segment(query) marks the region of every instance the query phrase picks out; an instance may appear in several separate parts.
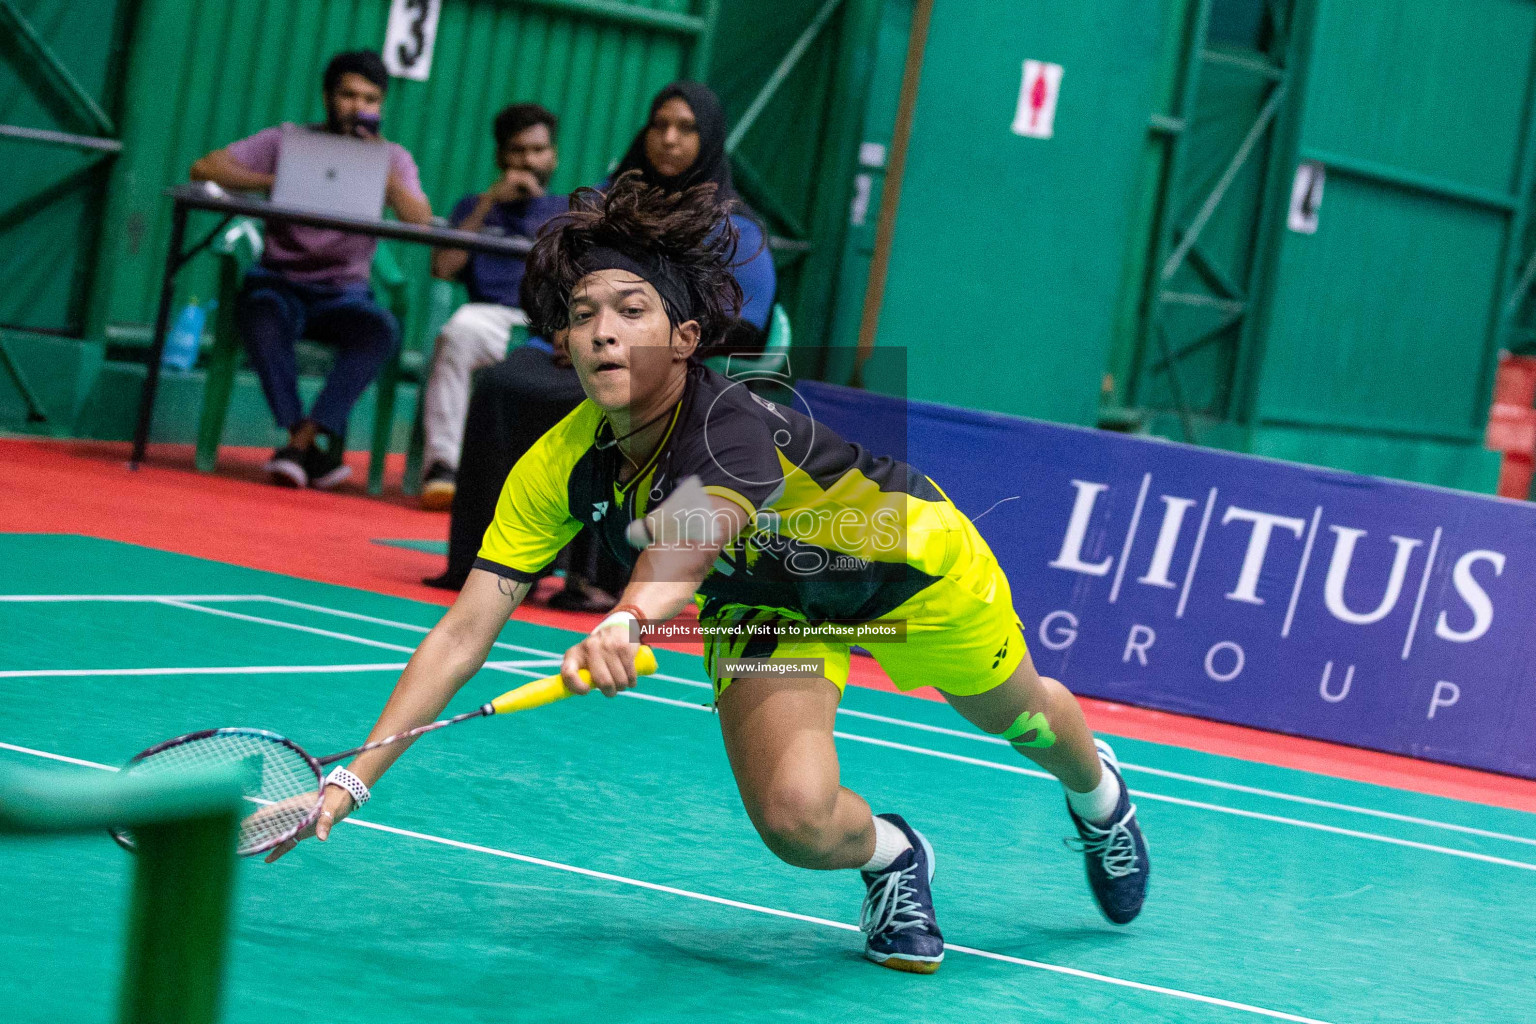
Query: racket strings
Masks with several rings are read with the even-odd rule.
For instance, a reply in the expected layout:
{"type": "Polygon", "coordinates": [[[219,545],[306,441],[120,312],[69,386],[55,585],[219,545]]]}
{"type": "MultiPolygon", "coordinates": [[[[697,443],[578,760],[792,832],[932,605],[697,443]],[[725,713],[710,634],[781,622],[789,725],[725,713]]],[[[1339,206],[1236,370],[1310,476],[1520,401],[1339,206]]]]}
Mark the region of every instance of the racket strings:
{"type": "Polygon", "coordinates": [[[256,730],[226,729],[168,746],[133,763],[127,770],[139,774],[159,774],[211,767],[236,766],[246,799],[257,806],[241,821],[238,852],[243,855],[261,851],[291,836],[306,824],[320,801],[323,779],[315,765],[302,753],[275,735],[256,730]]]}

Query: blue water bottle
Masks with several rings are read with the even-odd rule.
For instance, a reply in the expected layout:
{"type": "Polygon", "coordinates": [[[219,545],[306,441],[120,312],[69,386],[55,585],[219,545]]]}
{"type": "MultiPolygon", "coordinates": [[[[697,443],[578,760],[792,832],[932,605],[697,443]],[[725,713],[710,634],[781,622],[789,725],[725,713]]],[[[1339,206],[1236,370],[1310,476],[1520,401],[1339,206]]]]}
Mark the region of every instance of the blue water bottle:
{"type": "Polygon", "coordinates": [[[191,370],[196,362],[200,347],[201,338],[209,309],[216,306],[216,302],[210,302],[207,307],[199,305],[195,296],[179,313],[165,343],[162,356],[162,366],[185,372],[191,370]]]}

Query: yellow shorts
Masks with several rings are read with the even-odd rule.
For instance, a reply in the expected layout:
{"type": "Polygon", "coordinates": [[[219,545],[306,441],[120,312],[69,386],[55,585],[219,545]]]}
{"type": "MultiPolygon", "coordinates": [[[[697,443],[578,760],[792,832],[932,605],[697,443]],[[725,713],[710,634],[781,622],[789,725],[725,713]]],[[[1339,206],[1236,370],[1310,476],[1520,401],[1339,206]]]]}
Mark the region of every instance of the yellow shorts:
{"type": "MultiPolygon", "coordinates": [[[[863,643],[901,691],[930,686],[954,696],[976,695],[997,687],[1013,673],[1027,653],[1023,627],[1012,606],[1010,585],[991,550],[971,523],[962,517],[961,550],[950,571],[880,618],[907,623],[904,641],[863,643]]],[[[788,609],[729,604],[712,611],[700,624],[719,638],[705,641],[705,667],[714,682],[716,698],[733,680],[720,678],[717,666],[721,659],[824,659],[826,677],[842,690],[848,678],[851,646],[831,640],[792,641],[773,637],[770,631],[751,635],[753,625],[769,625],[780,620],[806,621],[800,613],[788,609]]]]}

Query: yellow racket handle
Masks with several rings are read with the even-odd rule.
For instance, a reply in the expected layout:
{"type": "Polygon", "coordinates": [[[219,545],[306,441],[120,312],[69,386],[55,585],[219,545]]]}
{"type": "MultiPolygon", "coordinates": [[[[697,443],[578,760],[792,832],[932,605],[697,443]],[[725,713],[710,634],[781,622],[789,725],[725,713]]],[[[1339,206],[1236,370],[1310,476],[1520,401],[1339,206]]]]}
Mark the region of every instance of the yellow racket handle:
{"type": "MultiPolygon", "coordinates": [[[[517,687],[493,699],[490,704],[496,714],[528,710],[549,704],[574,695],[565,685],[561,676],[555,675],[517,687]]],[[[638,648],[635,658],[635,667],[637,674],[642,676],[654,674],[659,670],[653,650],[643,645],[638,648]]],[[[591,681],[588,671],[583,669],[578,672],[582,680],[590,685],[591,681]]]]}

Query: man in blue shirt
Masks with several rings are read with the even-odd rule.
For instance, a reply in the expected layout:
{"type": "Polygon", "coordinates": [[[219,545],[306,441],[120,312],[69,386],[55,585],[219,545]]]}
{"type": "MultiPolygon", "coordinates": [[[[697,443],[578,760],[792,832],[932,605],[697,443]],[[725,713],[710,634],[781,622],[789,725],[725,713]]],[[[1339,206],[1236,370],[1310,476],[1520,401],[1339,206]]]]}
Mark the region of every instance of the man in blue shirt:
{"type": "MultiPolygon", "coordinates": [[[[426,472],[421,499],[424,509],[447,510],[453,501],[472,372],[506,357],[512,326],[527,323],[518,303],[524,268],[523,260],[448,249],[434,251],[431,270],[437,278],[460,281],[467,287],[470,301],[458,309],[439,334],[423,400],[426,472]]],[[[556,137],[557,116],[538,104],[526,103],[505,107],[493,121],[498,177],[485,192],[465,196],[454,208],[449,222],[461,230],[533,237],[546,222],[568,209],[566,196],[547,194],[547,187],[557,165],[556,137]]]]}

